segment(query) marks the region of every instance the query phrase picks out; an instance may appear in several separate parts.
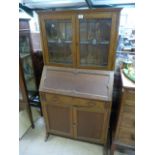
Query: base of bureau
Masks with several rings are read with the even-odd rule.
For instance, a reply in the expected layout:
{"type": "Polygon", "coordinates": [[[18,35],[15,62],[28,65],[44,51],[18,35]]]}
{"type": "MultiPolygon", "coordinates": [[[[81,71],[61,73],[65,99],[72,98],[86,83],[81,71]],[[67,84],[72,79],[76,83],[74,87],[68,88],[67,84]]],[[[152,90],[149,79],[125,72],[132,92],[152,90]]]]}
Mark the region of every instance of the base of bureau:
{"type": "Polygon", "coordinates": [[[47,142],[49,137],[53,135],[56,136],[67,138],[78,141],[85,142],[93,144],[104,145],[106,147],[107,147],[107,143],[102,142],[92,141],[88,140],[89,138],[88,139],[80,138],[76,138],[69,136],[56,134],[54,133],[48,132],[47,134],[46,132],[45,139],[44,141],[47,142]]]}

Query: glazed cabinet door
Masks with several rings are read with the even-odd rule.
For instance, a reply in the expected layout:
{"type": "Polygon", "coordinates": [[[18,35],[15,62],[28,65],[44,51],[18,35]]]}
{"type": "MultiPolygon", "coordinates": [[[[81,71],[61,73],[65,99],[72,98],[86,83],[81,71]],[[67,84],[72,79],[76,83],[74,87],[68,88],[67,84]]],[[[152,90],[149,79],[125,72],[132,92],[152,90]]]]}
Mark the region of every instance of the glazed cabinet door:
{"type": "Polygon", "coordinates": [[[19,111],[26,109],[28,106],[27,94],[26,90],[25,85],[23,74],[21,65],[20,64],[19,62],[19,111]]]}
{"type": "Polygon", "coordinates": [[[28,97],[28,93],[26,89],[25,79],[24,78],[24,74],[22,69],[20,59],[19,62],[19,111],[26,110],[26,112],[28,115],[28,117],[30,121],[32,127],[34,128],[33,118],[32,115],[31,108],[29,104],[28,97]]]}
{"type": "Polygon", "coordinates": [[[75,45],[74,24],[74,17],[71,15],[65,15],[61,14],[57,15],[51,15],[44,16],[40,18],[41,23],[42,37],[43,38],[42,40],[44,47],[44,61],[46,65],[65,66],[67,66],[72,67],[74,64],[75,66],[75,55],[74,57],[75,49],[75,45]]]}
{"type": "Polygon", "coordinates": [[[115,54],[114,44],[114,40],[116,36],[115,28],[116,24],[116,16],[111,13],[91,13],[87,14],[78,14],[77,19],[77,65],[79,68],[104,69],[109,69],[109,70],[113,68],[114,52],[115,54]]]}
{"type": "Polygon", "coordinates": [[[87,104],[83,106],[78,106],[73,110],[74,118],[73,122],[74,132],[75,138],[92,142],[103,144],[106,142],[106,137],[108,125],[108,120],[107,122],[108,116],[108,111],[105,110],[103,103],[101,104],[103,105],[97,105],[93,103],[88,103],[88,106],[87,104]]]}
{"type": "Polygon", "coordinates": [[[22,69],[24,74],[24,78],[26,83],[26,88],[28,92],[28,94],[30,97],[32,93],[35,92],[36,92],[36,83],[35,78],[33,65],[31,51],[32,53],[31,40],[29,32],[30,34],[30,32],[26,30],[27,31],[23,31],[21,32],[20,30],[19,37],[19,52],[21,63],[22,69]]]}

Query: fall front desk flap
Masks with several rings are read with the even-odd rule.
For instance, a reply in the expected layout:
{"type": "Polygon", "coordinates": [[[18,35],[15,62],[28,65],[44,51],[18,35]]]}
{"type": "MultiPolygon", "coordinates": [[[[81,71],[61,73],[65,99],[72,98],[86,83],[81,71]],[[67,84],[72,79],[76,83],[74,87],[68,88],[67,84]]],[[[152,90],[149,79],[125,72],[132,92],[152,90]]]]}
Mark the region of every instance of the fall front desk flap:
{"type": "Polygon", "coordinates": [[[110,101],[112,100],[113,80],[114,72],[112,71],[105,71],[101,70],[101,71],[92,70],[88,70],[71,68],[56,67],[48,66],[44,66],[44,67],[41,80],[40,87],[39,91],[43,92],[60,94],[65,95],[79,97],[93,99],[101,100],[110,101]]]}

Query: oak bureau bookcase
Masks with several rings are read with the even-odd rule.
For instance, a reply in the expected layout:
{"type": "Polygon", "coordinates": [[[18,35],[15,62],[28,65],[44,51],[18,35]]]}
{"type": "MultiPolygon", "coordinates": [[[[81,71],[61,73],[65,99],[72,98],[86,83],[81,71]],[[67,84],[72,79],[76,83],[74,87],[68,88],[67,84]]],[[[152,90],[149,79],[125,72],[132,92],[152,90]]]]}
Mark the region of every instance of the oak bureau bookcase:
{"type": "Polygon", "coordinates": [[[50,134],[54,134],[101,144],[105,144],[107,139],[107,134],[109,126],[109,119],[111,110],[114,72],[115,52],[118,30],[120,9],[95,9],[91,10],[50,11],[38,12],[39,16],[44,60],[44,67],[40,84],[40,95],[46,127],[46,137],[50,134]]]}

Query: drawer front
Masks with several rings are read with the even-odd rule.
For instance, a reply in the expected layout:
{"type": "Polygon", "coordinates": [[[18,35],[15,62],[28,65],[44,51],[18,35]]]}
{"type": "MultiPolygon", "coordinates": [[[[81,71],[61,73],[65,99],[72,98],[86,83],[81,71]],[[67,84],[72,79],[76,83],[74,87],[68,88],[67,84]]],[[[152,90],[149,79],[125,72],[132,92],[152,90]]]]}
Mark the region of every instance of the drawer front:
{"type": "Polygon", "coordinates": [[[123,115],[122,113],[120,117],[121,117],[120,127],[125,127],[130,128],[134,130],[135,126],[135,116],[131,114],[127,113],[123,113],[123,115]]]}
{"type": "Polygon", "coordinates": [[[46,101],[49,105],[49,103],[56,104],[71,104],[72,102],[72,97],[58,95],[56,94],[46,94],[46,101]]]}
{"type": "Polygon", "coordinates": [[[120,128],[119,131],[118,140],[122,143],[124,143],[130,145],[134,145],[135,141],[135,133],[133,129],[124,128],[120,128]]]}
{"type": "Polygon", "coordinates": [[[92,100],[79,98],[66,96],[54,94],[46,94],[46,103],[49,104],[64,104],[72,106],[76,108],[85,109],[96,112],[103,112],[103,110],[107,107],[111,108],[110,107],[110,103],[106,103],[103,101],[92,100]]]}
{"type": "Polygon", "coordinates": [[[107,103],[106,103],[103,101],[90,100],[86,99],[77,98],[73,98],[73,102],[72,100],[74,106],[81,109],[86,109],[91,110],[95,112],[95,111],[99,112],[103,112],[103,111],[105,108],[105,104],[109,104],[107,103]]]}

